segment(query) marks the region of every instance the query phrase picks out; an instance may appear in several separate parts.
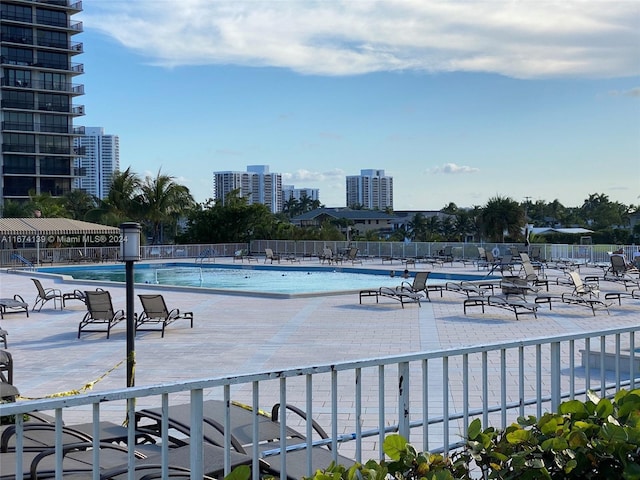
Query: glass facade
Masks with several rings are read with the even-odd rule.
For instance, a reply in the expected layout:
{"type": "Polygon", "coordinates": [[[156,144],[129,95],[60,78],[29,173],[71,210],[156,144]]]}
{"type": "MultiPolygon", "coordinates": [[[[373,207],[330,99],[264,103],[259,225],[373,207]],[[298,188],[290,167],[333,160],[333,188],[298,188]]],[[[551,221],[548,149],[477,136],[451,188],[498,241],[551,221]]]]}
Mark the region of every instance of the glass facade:
{"type": "Polygon", "coordinates": [[[74,57],[82,52],[82,44],[70,40],[75,35],[82,32],[82,24],[71,18],[81,10],[80,3],[67,0],[28,1],[24,0],[3,0],[0,4],[1,73],[0,106],[2,147],[0,161],[1,170],[0,208],[6,199],[17,201],[28,201],[30,193],[60,196],[71,191],[76,172],[74,165],[78,154],[74,146],[74,138],[82,133],[82,127],[74,126],[74,118],[84,113],[84,107],[73,100],[84,92],[83,86],[72,82],[83,70],[83,66],[72,61],[74,57]]]}

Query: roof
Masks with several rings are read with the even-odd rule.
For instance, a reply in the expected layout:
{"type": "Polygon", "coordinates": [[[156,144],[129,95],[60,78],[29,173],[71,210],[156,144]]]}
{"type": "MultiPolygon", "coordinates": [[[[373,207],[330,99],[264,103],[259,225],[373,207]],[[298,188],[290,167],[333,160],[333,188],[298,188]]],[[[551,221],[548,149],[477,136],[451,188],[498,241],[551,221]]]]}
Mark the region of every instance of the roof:
{"type": "Polygon", "coordinates": [[[24,236],[35,235],[112,235],[120,234],[120,229],[117,227],[108,226],[65,218],[0,218],[0,236],[13,236],[20,235],[24,236]]]}
{"type": "Polygon", "coordinates": [[[584,234],[593,233],[593,231],[591,230],[579,227],[567,228],[557,228],[539,227],[535,227],[531,229],[530,233],[536,235],[541,235],[554,233],[569,234],[584,234]]]}
{"type": "Polygon", "coordinates": [[[367,210],[365,209],[359,210],[344,208],[319,208],[305,213],[301,215],[294,217],[292,221],[312,220],[324,215],[340,219],[342,218],[352,220],[371,220],[375,219],[380,220],[394,220],[397,216],[376,210],[367,210]]]}

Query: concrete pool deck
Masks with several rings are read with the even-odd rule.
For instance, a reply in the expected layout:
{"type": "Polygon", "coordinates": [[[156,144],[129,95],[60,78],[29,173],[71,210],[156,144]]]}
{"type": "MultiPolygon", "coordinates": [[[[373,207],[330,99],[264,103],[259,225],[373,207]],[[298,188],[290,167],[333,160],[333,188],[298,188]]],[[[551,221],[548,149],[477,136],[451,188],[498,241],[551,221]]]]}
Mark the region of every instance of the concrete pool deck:
{"type": "MultiPolygon", "coordinates": [[[[512,313],[499,309],[488,309],[483,315],[478,308],[463,314],[463,296],[449,292],[431,294],[432,302],[423,302],[421,309],[413,303],[402,309],[399,302],[382,298],[377,305],[373,297],[359,304],[358,293],[303,298],[275,299],[193,291],[180,291],[167,287],[161,290],[169,307],[193,311],[196,325],[191,330],[187,322],[178,322],[168,327],[164,338],[157,332],[139,332],[136,338],[136,385],[140,386],[195,379],[268,371],[456,347],[636,325],[640,324],[640,300],[624,299],[619,307],[616,300],[610,308],[610,315],[602,311],[593,316],[590,309],[560,304],[551,311],[545,306],[540,307],[537,319],[529,315],[517,321],[512,313]]],[[[51,301],[39,312],[6,314],[0,325],[8,334],[8,349],[14,359],[14,382],[23,397],[37,398],[56,393],[77,390],[94,381],[92,392],[123,388],[126,383],[124,322],[117,325],[108,340],[105,333],[84,333],[77,339],[78,323],[87,311],[85,305],[75,300],[63,310],[54,310],[51,301]]],[[[82,281],[60,282],[33,272],[16,274],[2,271],[0,275],[0,297],[7,298],[19,293],[31,306],[37,293],[31,277],[38,275],[45,288],[58,288],[64,292],[96,288],[82,281]]],[[[484,274],[471,265],[433,266],[417,263],[409,271],[430,270],[459,274],[484,274]]],[[[395,270],[400,285],[403,266],[400,262],[390,265],[377,259],[356,267],[395,270]]],[[[124,285],[109,285],[115,308],[125,308],[124,285]]],[[[623,290],[615,282],[600,282],[603,291],[623,290]]],[[[581,267],[580,276],[602,274],[602,269],[581,267]]],[[[143,285],[136,285],[135,295],[158,291],[143,285]]],[[[549,277],[563,276],[560,270],[547,270],[549,277]]],[[[566,287],[550,285],[550,290],[567,291],[566,287]]],[[[318,266],[317,259],[301,263],[318,266]]],[[[88,416],[77,421],[90,421],[90,412],[85,412],[88,416]]],[[[136,297],[136,311],[142,310],[136,297]]],[[[230,258],[215,261],[232,263],[230,258]]]]}

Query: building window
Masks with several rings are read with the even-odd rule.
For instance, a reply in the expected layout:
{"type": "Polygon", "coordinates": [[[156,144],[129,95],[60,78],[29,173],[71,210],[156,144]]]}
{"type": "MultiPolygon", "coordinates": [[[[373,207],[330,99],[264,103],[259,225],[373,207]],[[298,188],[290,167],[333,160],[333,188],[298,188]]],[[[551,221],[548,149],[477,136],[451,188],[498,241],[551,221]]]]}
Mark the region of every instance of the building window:
{"type": "Polygon", "coordinates": [[[36,11],[36,21],[38,24],[55,26],[60,27],[67,27],[67,16],[64,11],[50,10],[38,8],[36,11]]]}
{"type": "Polygon", "coordinates": [[[37,65],[46,68],[50,68],[66,70],[69,68],[68,63],[68,58],[67,54],[62,53],[50,52],[44,52],[40,51],[42,52],[38,52],[38,58],[37,65]]]}
{"type": "Polygon", "coordinates": [[[33,50],[13,47],[2,46],[2,51],[3,63],[6,63],[14,65],[18,65],[29,66],[33,64],[33,50]]]}
{"type": "Polygon", "coordinates": [[[3,152],[18,152],[35,153],[35,136],[30,134],[14,133],[3,133],[3,152]]]}
{"type": "Polygon", "coordinates": [[[1,37],[2,41],[17,43],[28,44],[32,44],[33,42],[32,30],[30,28],[14,26],[10,25],[2,25],[1,33],[1,37]]]}
{"type": "Polygon", "coordinates": [[[70,175],[71,163],[68,158],[52,157],[45,157],[40,159],[40,173],[43,175],[70,175]]]}
{"type": "Polygon", "coordinates": [[[47,114],[40,114],[40,131],[44,132],[63,133],[69,133],[68,117],[63,115],[47,114]]]}
{"type": "Polygon", "coordinates": [[[28,196],[30,191],[35,191],[36,184],[35,177],[18,177],[8,176],[4,178],[3,193],[5,197],[14,196],[28,196]]]}
{"type": "Polygon", "coordinates": [[[13,130],[32,131],[34,130],[33,119],[33,114],[31,113],[15,112],[7,111],[4,118],[3,127],[4,130],[13,130]]]}
{"type": "Polygon", "coordinates": [[[39,110],[54,111],[65,112],[69,112],[69,97],[66,95],[41,93],[38,94],[39,110]]]}
{"type": "Polygon", "coordinates": [[[58,154],[69,155],[71,154],[70,138],[65,136],[41,135],[39,138],[39,149],[40,153],[58,154]]]}
{"type": "Polygon", "coordinates": [[[50,47],[67,49],[69,45],[68,42],[68,37],[66,32],[51,31],[38,29],[37,33],[38,45],[50,47]]]}
{"type": "Polygon", "coordinates": [[[40,193],[48,193],[53,196],[62,196],[71,191],[71,184],[70,179],[62,178],[41,178],[40,183],[40,193]]]}
{"type": "Polygon", "coordinates": [[[67,91],[67,77],[65,74],[46,72],[40,72],[40,80],[42,83],[42,88],[49,90],[67,91]]]}
{"type": "Polygon", "coordinates": [[[3,157],[4,166],[3,164],[3,173],[8,174],[30,174],[34,175],[36,172],[35,164],[36,165],[35,157],[31,156],[5,155],[3,157]]]}
{"type": "Polygon", "coordinates": [[[0,15],[2,19],[9,20],[31,23],[32,19],[32,11],[31,7],[27,6],[12,5],[10,4],[2,3],[0,6],[0,15]]]}
{"type": "Polygon", "coordinates": [[[5,80],[4,84],[9,86],[26,87],[31,87],[31,71],[27,70],[5,69],[5,80]]]}

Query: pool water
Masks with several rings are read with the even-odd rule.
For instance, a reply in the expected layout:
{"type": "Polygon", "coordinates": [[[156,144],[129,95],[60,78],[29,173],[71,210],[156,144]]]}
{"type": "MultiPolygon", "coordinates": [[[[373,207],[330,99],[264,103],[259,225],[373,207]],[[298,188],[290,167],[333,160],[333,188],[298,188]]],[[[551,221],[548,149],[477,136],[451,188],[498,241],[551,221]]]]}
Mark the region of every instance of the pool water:
{"type": "MultiPolygon", "coordinates": [[[[136,283],[189,287],[197,287],[244,292],[284,294],[306,294],[339,291],[353,291],[378,288],[382,286],[396,287],[404,280],[401,276],[392,277],[387,273],[356,273],[338,270],[311,268],[307,269],[247,268],[226,268],[212,266],[194,267],[185,266],[136,264],[134,274],[136,283]]],[[[119,282],[125,282],[124,265],[111,265],[107,266],[42,268],[39,271],[69,275],[76,279],[119,282]]],[[[411,282],[412,278],[405,281],[411,282]]]]}

